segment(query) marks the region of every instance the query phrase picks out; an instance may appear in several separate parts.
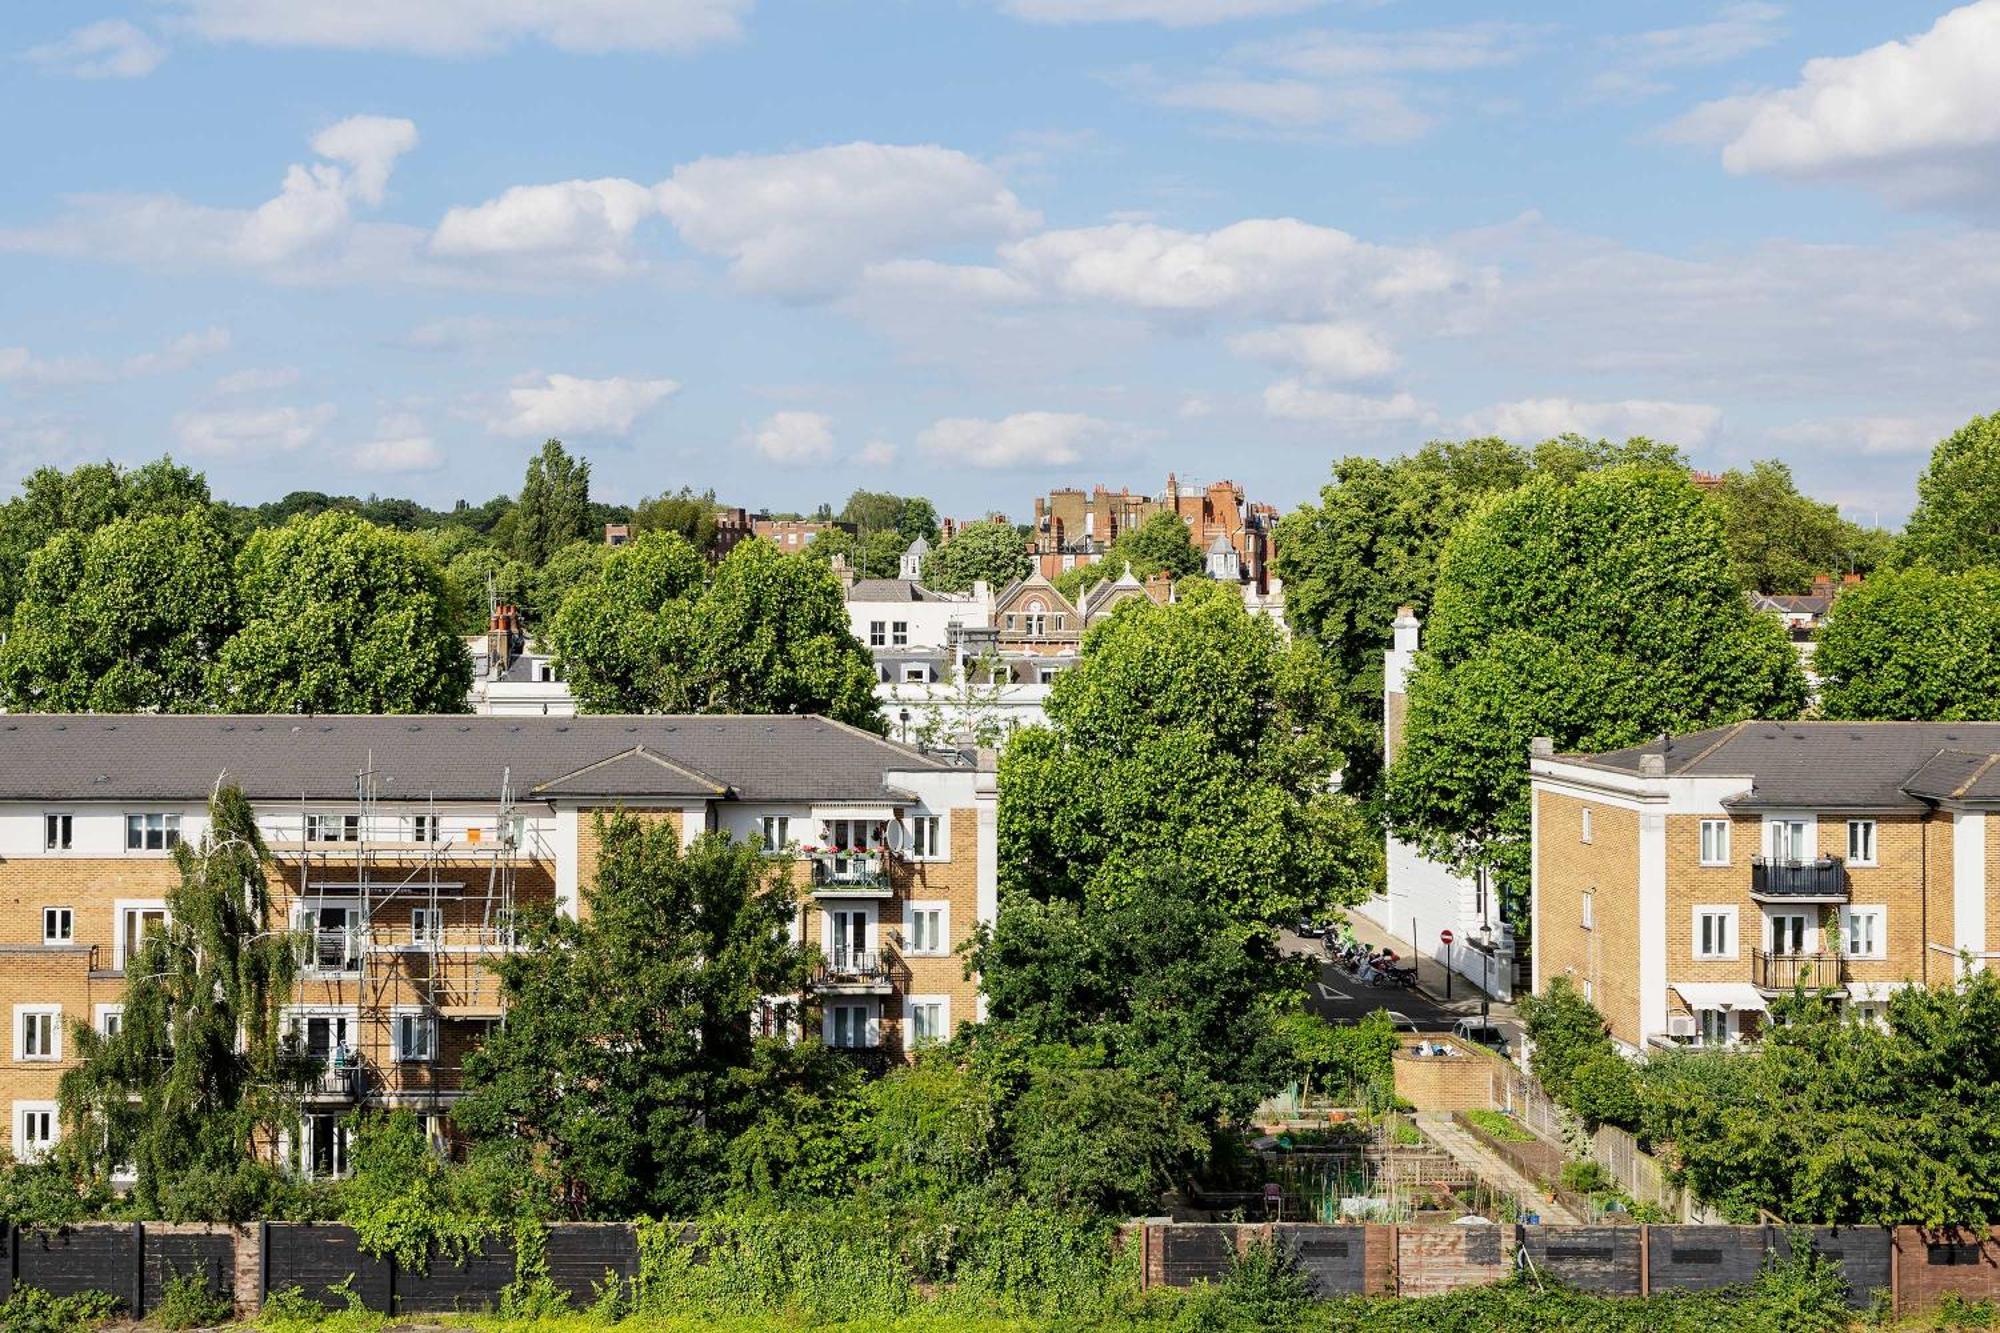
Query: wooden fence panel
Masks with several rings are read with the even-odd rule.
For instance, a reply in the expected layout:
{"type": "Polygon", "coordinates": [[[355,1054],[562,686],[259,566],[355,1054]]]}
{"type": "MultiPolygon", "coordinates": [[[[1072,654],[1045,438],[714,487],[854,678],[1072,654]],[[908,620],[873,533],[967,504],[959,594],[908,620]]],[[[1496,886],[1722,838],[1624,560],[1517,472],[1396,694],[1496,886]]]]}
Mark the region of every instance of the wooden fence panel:
{"type": "Polygon", "coordinates": [[[1361,1294],[1367,1291],[1366,1232],[1362,1226],[1334,1226],[1286,1223],[1273,1226],[1273,1248],[1310,1280],[1315,1295],[1325,1297],[1346,1294],[1361,1294]]]}
{"type": "Polygon", "coordinates": [[[1168,1224],[1160,1228],[1160,1275],[1163,1286],[1188,1287],[1201,1280],[1217,1282],[1226,1276],[1236,1256],[1236,1226],[1232,1224],[1168,1224]]]}
{"type": "Polygon", "coordinates": [[[228,1231],[167,1230],[146,1226],[144,1236],[143,1306],[148,1312],[157,1308],[170,1282],[179,1277],[199,1275],[212,1295],[234,1297],[235,1237],[228,1231]]]}
{"type": "Polygon", "coordinates": [[[1636,1296],[1642,1292],[1642,1236],[1637,1226],[1603,1226],[1525,1225],[1518,1228],[1520,1244],[1534,1266],[1579,1289],[1605,1295],[1636,1296]]]}
{"type": "MultiPolygon", "coordinates": [[[[1874,1292],[1893,1288],[1891,1232],[1879,1227],[1855,1228],[1814,1227],[1809,1229],[1812,1248],[1819,1255],[1839,1264],[1848,1286],[1848,1304],[1858,1310],[1870,1306],[1874,1292]]],[[[1789,1256],[1791,1252],[1791,1228],[1772,1227],[1768,1244],[1777,1254],[1789,1256]]]]}
{"type": "Polygon", "coordinates": [[[594,1300],[599,1286],[609,1280],[631,1281],[638,1276],[637,1228],[624,1224],[557,1224],[548,1228],[546,1258],[550,1279],[556,1287],[568,1293],[573,1304],[583,1308],[594,1300]]]}
{"type": "Polygon", "coordinates": [[[1406,1296],[1438,1294],[1464,1286],[1496,1282],[1507,1274],[1504,1228],[1496,1225],[1454,1225],[1398,1227],[1397,1294],[1406,1296]]]}
{"type": "Polygon", "coordinates": [[[266,1227],[266,1295],[294,1286],[331,1309],[344,1308],[345,1299],[332,1290],[348,1280],[368,1310],[392,1314],[395,1275],[388,1261],[361,1253],[352,1228],[334,1224],[272,1222],[266,1227]]]}
{"type": "Polygon", "coordinates": [[[1651,1291],[1704,1290],[1754,1281],[1760,1271],[1769,1240],[1768,1228],[1749,1226],[1656,1226],[1648,1228],[1648,1266],[1651,1291]]]}
{"type": "Polygon", "coordinates": [[[61,1297],[99,1290],[118,1297],[130,1313],[144,1300],[140,1285],[139,1239],[129,1224],[58,1229],[54,1231],[22,1230],[15,1239],[14,1288],[31,1286],[61,1297]]]}
{"type": "Polygon", "coordinates": [[[432,1313],[485,1310],[497,1307],[502,1291],[516,1279],[515,1251],[511,1235],[489,1234],[479,1248],[459,1262],[434,1254],[424,1273],[397,1270],[395,1276],[395,1313],[432,1313]]]}

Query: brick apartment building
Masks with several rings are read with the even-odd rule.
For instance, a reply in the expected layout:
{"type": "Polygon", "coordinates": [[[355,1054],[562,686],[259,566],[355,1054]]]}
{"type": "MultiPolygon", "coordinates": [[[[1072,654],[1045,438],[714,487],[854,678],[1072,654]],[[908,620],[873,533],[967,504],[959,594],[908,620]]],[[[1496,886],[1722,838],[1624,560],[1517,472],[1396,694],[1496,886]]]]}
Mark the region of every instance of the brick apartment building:
{"type": "Polygon", "coordinates": [[[1203,486],[1186,486],[1171,472],[1162,493],[1152,496],[1098,486],[1088,492],[1074,488],[1057,489],[1035,501],[1032,531],[1037,564],[1045,578],[1098,561],[1122,533],[1135,530],[1157,513],[1177,513],[1187,525],[1191,541],[1211,576],[1237,579],[1253,586],[1260,593],[1269,593],[1271,542],[1279,514],[1274,505],[1247,502],[1241,484],[1222,480],[1203,486]],[[1235,556],[1233,561],[1220,558],[1225,550],[1235,556]]]}
{"type": "Polygon", "coordinates": [[[716,830],[788,858],[801,896],[795,934],[824,957],[808,995],[774,1000],[756,1020],[773,1032],[802,1012],[829,1044],[897,1056],[978,1016],[978,990],[952,952],[996,913],[995,790],[988,766],[918,752],[813,716],[506,717],[18,716],[0,719],[0,1005],[12,1022],[4,1089],[14,1154],[31,1160],[60,1134],[54,1102],[77,1022],[110,1032],[121,1021],[126,965],[147,930],[164,921],[176,842],[200,840],[218,779],[242,786],[267,843],[275,910],[297,939],[303,968],[283,1019],[287,1038],[327,1064],[280,1150],[302,1172],[333,1175],[345,1167],[344,1116],[358,1105],[412,1107],[442,1135],[466,1053],[501,1016],[502,996],[488,964],[515,947],[514,912],[535,903],[575,915],[596,868],[596,816],[621,808],[675,823],[685,840],[716,830]]]}
{"type": "Polygon", "coordinates": [[[1596,755],[1558,755],[1539,742],[1531,759],[1533,985],[1539,994],[1557,976],[1568,977],[1605,1013],[1615,1039],[1632,1050],[1655,1044],[1727,1044],[1755,1036],[1766,1021],[1770,1001],[1800,985],[1830,988],[1861,1015],[1876,1015],[1890,992],[1910,984],[1943,984],[2000,956],[2000,760],[2000,723],[1752,721],[1596,755]]]}
{"type": "Polygon", "coordinates": [[[852,534],[857,532],[856,525],[830,520],[776,518],[767,513],[751,512],[739,507],[718,509],[716,535],[713,550],[715,559],[721,559],[740,542],[753,537],[762,538],[787,553],[797,553],[825,534],[838,530],[852,534]]]}

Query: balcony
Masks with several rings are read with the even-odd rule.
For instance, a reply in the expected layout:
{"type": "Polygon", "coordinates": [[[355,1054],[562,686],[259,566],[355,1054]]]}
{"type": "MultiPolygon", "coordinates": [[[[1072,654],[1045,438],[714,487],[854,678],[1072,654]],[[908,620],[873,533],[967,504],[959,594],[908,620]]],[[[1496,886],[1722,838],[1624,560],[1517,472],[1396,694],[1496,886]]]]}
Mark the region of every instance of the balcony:
{"type": "Polygon", "coordinates": [[[814,989],[822,994],[889,994],[893,989],[897,965],[895,954],[885,950],[836,949],[828,950],[815,974],[814,989]]]}
{"type": "Polygon", "coordinates": [[[306,930],[301,960],[304,970],[311,974],[350,973],[360,970],[361,932],[347,929],[306,930]]]}
{"type": "Polygon", "coordinates": [[[841,852],[812,852],[808,858],[812,867],[812,892],[817,897],[888,898],[892,893],[885,856],[879,853],[841,852]]]}
{"type": "Polygon", "coordinates": [[[1752,981],[1760,990],[1773,994],[1788,993],[1801,986],[1808,991],[1844,985],[1849,978],[1847,960],[1843,955],[1826,953],[1802,954],[1775,954],[1752,950],[1752,981]]]}
{"type": "Polygon", "coordinates": [[[1754,901],[1785,903],[1845,903],[1849,896],[1846,867],[1840,857],[1823,857],[1809,861],[1753,857],[1751,864],[1752,877],[1751,896],[1754,901]]]}

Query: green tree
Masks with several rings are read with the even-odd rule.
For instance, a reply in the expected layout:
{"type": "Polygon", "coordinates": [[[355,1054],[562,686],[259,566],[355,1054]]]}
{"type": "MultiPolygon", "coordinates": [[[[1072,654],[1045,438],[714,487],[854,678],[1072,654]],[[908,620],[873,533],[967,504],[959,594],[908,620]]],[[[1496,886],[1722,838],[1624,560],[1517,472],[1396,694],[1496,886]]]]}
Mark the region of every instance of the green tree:
{"type": "Polygon", "coordinates": [[[1137,528],[1120,534],[1112,544],[1102,564],[1108,575],[1115,576],[1128,566],[1142,579],[1165,571],[1177,579],[1199,573],[1203,565],[1203,556],[1192,544],[1187,523],[1174,513],[1162,512],[1154,515],[1137,528]]]}
{"type": "Polygon", "coordinates": [[[898,529],[905,500],[896,494],[857,489],[848,498],[837,516],[838,521],[855,525],[857,529],[870,531],[894,531],[898,529]]]}
{"type": "Polygon", "coordinates": [[[1950,574],[1981,566],[2000,566],[2000,412],[1975,418],[1936,446],[1926,469],[1917,482],[1918,501],[1899,542],[1895,559],[1904,564],[1924,564],[1950,574]]]}
{"type": "Polygon", "coordinates": [[[1336,684],[1314,645],[1288,641],[1267,618],[1250,615],[1232,590],[1197,581],[1168,607],[1135,598],[1087,634],[1080,663],[1059,678],[1046,705],[1050,726],[1020,731],[1002,759],[999,851],[1002,886],[1041,899],[1123,899],[1139,891],[1155,869],[1189,867],[1233,920],[1276,925],[1363,900],[1379,880],[1380,847],[1352,799],[1330,789],[1356,728],[1340,704],[1336,684]]]}
{"type": "Polygon", "coordinates": [[[90,531],[65,530],[52,537],[30,561],[11,632],[0,648],[0,684],[11,710],[72,712],[197,711],[210,705],[208,667],[237,625],[237,596],[229,544],[202,508],[116,520],[90,531]]]}
{"type": "Polygon", "coordinates": [[[120,517],[174,516],[211,507],[206,478],[162,458],[128,473],[114,463],[86,464],[66,473],[54,467],[39,468],[24,480],[21,495],[0,506],[0,614],[10,613],[22,593],[22,584],[30,558],[59,532],[90,533],[120,517]]]}
{"type": "Polygon", "coordinates": [[[214,668],[215,698],[226,710],[255,712],[402,713],[464,711],[471,667],[443,570],[421,539],[380,529],[358,517],[331,511],[257,533],[237,560],[243,627],[222,649],[214,668]]]}
{"type": "Polygon", "coordinates": [[[133,1200],[144,1216],[183,1220],[243,1220],[262,1208],[271,1187],[270,1173],[258,1167],[256,1153],[284,1127],[306,1065],[280,1041],[280,1008],[290,1000],[296,958],[291,936],[273,929],[265,850],[250,804],[236,786],[219,786],[209,805],[209,827],[198,845],[183,842],[173,850],[180,882],[167,893],[165,922],[145,935],[135,955],[127,958],[123,1018],[118,1032],[108,1037],[79,1021],[70,1033],[79,1062],[64,1073],[58,1087],[65,1146],[86,1178],[103,1180],[116,1163],[137,1167],[133,1200]]]}
{"type": "Polygon", "coordinates": [[[934,548],[923,564],[922,579],[925,586],[941,591],[961,592],[970,590],[975,581],[985,580],[996,594],[1027,574],[1031,563],[1027,541],[1010,525],[992,521],[965,525],[950,540],[934,548]]]}
{"type": "Polygon", "coordinates": [[[754,849],[708,834],[683,849],[677,824],[618,813],[603,822],[598,874],[583,890],[587,910],[579,921],[558,916],[531,927],[529,946],[496,964],[507,997],[509,1021],[466,1059],[467,1094],[454,1110],[454,1119],[476,1136],[524,1138],[546,1157],[564,1196],[599,1217],[693,1217],[726,1186],[729,1143],[760,1114],[757,1047],[771,1038],[753,1038],[750,1016],[767,995],[795,993],[804,984],[806,956],[788,935],[795,905],[786,875],[754,849]]]}
{"type": "Polygon", "coordinates": [[[1162,1191],[1171,1186],[1175,1169],[1200,1144],[1189,1137],[1170,1104],[1157,1095],[1155,1088],[1127,1069],[1045,1062],[1032,1066],[1026,1086],[1003,1110],[1005,1135],[1023,1196],[1052,1208],[1124,1216],[1142,1214],[1155,1206],[1162,1191]],[[1078,1152],[1077,1144],[1091,1142],[1093,1151],[1078,1152]]]}
{"type": "Polygon", "coordinates": [[[1828,718],[1867,720],[1980,720],[2000,716],[2000,569],[1974,568],[1954,575],[1918,566],[1880,573],[1840,594],[1819,634],[1812,665],[1821,680],[1821,712],[1828,718]]]}
{"type": "Polygon", "coordinates": [[[937,512],[931,501],[922,497],[905,497],[897,518],[896,529],[904,547],[920,538],[933,545],[938,544],[940,529],[937,512]]]}
{"type": "Polygon", "coordinates": [[[713,580],[702,587],[703,562],[678,535],[650,533],[609,555],[598,575],[579,584],[557,615],[549,636],[566,679],[586,711],[817,713],[877,731],[883,729],[873,695],[873,660],[850,633],[842,587],[826,566],[807,554],[787,554],[760,540],[740,542],[714,570],[713,580]]]}
{"type": "Polygon", "coordinates": [[[1684,470],[1685,462],[1674,449],[1639,437],[1621,444],[1564,436],[1527,451],[1496,438],[1431,442],[1412,454],[1388,460],[1356,455],[1338,460],[1317,504],[1307,503],[1279,521],[1273,567],[1285,586],[1287,622],[1324,650],[1353,712],[1371,723],[1366,745],[1357,745],[1342,779],[1351,791],[1373,794],[1380,780],[1383,654],[1392,643],[1392,623],[1400,606],[1407,605],[1428,621],[1439,561],[1447,538],[1478,505],[1539,475],[1565,483],[1587,473],[1623,463],[1684,470]]]}
{"type": "Polygon", "coordinates": [[[1462,870],[1492,869],[1512,909],[1526,889],[1529,823],[1528,750],[1533,737],[1550,736],[1559,750],[1599,750],[1750,717],[1796,717],[1806,701],[1803,674],[1778,622],[1751,612],[1731,573],[1718,510],[1684,475],[1646,466],[1585,474],[1570,484],[1541,478],[1486,504],[1449,539],[1441,562],[1428,639],[1410,684],[1404,748],[1387,779],[1387,811],[1398,834],[1462,870]]]}
{"type": "Polygon", "coordinates": [[[591,580],[602,567],[609,554],[615,549],[596,540],[584,539],[567,544],[556,550],[541,567],[533,572],[521,607],[528,624],[540,631],[551,623],[570,592],[579,585],[591,580]]]}
{"type": "Polygon", "coordinates": [[[803,555],[784,553],[765,541],[741,541],[717,567],[697,610],[701,644],[692,699],[698,712],[816,713],[878,732],[883,728],[874,694],[876,675],[871,655],[852,635],[842,585],[827,568],[803,555]]]}
{"type": "Polygon", "coordinates": [[[1808,590],[1815,575],[1855,570],[1865,573],[1872,568],[1877,545],[1857,528],[1840,517],[1837,506],[1815,501],[1798,493],[1789,467],[1778,460],[1755,461],[1749,470],[1725,471],[1713,496],[1723,509],[1725,533],[1735,577],[1741,586],[1769,593],[1802,593],[1808,590]]]}
{"type": "Polygon", "coordinates": [[[589,462],[571,456],[559,440],[549,438],[528,465],[522,490],[513,512],[511,539],[514,556],[531,566],[540,566],[552,553],[568,543],[590,537],[589,462]]]}
{"type": "Polygon", "coordinates": [[[716,535],[718,506],[713,491],[697,493],[684,485],[679,491],[642,499],[633,510],[631,525],[633,537],[649,532],[670,532],[678,534],[698,552],[706,554],[713,550],[716,535]]]}
{"type": "Polygon", "coordinates": [[[694,701],[690,680],[700,656],[700,627],[694,606],[702,588],[704,564],[692,546],[676,533],[653,530],[610,552],[594,576],[579,584],[560,606],[547,637],[580,708],[587,712],[693,711],[694,701]]]}

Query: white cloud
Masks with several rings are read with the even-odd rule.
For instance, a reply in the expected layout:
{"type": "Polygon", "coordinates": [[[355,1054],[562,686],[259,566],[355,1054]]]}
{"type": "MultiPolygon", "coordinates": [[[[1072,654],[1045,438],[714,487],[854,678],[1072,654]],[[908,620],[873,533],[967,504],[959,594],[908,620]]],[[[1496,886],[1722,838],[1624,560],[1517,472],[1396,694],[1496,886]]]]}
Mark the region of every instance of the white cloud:
{"type": "Polygon", "coordinates": [[[1613,439],[1644,436],[1686,448],[1700,448],[1712,438],[1723,414],[1719,408],[1706,404],[1636,399],[1608,402],[1580,402],[1560,396],[1500,403],[1469,416],[1465,423],[1466,430],[1521,441],[1538,441],[1566,433],[1613,439]]]}
{"type": "Polygon", "coordinates": [[[1162,87],[1150,95],[1155,103],[1172,108],[1215,112],[1281,130],[1302,130],[1331,125],[1352,142],[1395,145],[1419,139],[1434,126],[1436,118],[1412,105],[1402,88],[1382,83],[1322,83],[1296,79],[1264,79],[1252,77],[1213,77],[1162,87]]]}
{"type": "Polygon", "coordinates": [[[658,209],[652,189],[619,177],[512,187],[498,197],[478,206],[452,208],[441,220],[429,243],[434,254],[457,257],[538,256],[563,260],[591,270],[614,274],[630,265],[629,244],[638,224],[658,209]]]}
{"type": "Polygon", "coordinates": [[[264,369],[253,368],[230,373],[218,378],[212,387],[214,393],[224,396],[267,391],[291,386],[301,380],[301,372],[294,366],[264,369]]]}
{"type": "Polygon", "coordinates": [[[164,59],[167,51],[152,38],[130,22],[120,19],[105,19],[77,28],[59,41],[32,47],[24,53],[27,59],[44,68],[82,79],[137,78],[151,73],[164,59]]]}
{"type": "Polygon", "coordinates": [[[1537,31],[1525,25],[1502,22],[1484,22],[1455,27],[1376,32],[1326,30],[1299,34],[1247,48],[1244,52],[1276,67],[1315,77],[1342,79],[1400,73],[1456,73],[1514,64],[1533,48],[1537,31]]]}
{"type": "Polygon", "coordinates": [[[817,412],[789,410],[772,414],[751,433],[751,444],[762,457],[773,462],[788,464],[800,464],[827,461],[834,455],[834,441],[830,418],[817,412]]]}
{"type": "Polygon", "coordinates": [[[354,222],[352,206],[380,204],[396,159],[416,145],[417,133],[412,121],[376,116],[354,116],[328,127],[311,141],[321,160],[288,168],[279,194],[252,210],[207,207],[172,196],[82,195],[69,198],[69,211],[49,226],[0,231],[0,251],[77,256],[176,267],[207,264],[254,268],[288,280],[405,269],[419,233],[410,228],[354,222]]]}
{"type": "Polygon", "coordinates": [[[856,456],[856,461],[865,466],[887,466],[895,462],[898,452],[896,447],[887,441],[876,439],[866,443],[856,456]]]}
{"type": "Polygon", "coordinates": [[[1294,366],[1328,379],[1344,381],[1367,380],[1385,375],[1397,368],[1400,358],[1375,332],[1357,325],[1342,323],[1289,324],[1240,334],[1230,339],[1230,347],[1236,354],[1271,363],[1294,366]]]}
{"type": "Polygon", "coordinates": [[[1171,27],[1203,26],[1251,18],[1290,15],[1320,6],[1326,0],[1001,0],[1002,11],[1031,22],[1061,24],[1104,22],[1152,22],[1171,27]]]}
{"type": "Polygon", "coordinates": [[[939,419],[920,433],[916,444],[921,451],[947,461],[981,469],[1068,466],[1082,461],[1087,450],[1095,456],[1106,442],[1116,442],[1127,433],[1113,423],[1083,414],[1036,411],[1013,414],[1002,419],[954,418],[939,419]]]}
{"type": "Polygon", "coordinates": [[[1606,48],[1636,66],[1653,69],[1703,66],[1726,63],[1773,44],[1782,36],[1783,6],[1769,3],[1737,3],[1724,6],[1713,19],[1697,23],[1620,35],[1607,39],[1606,48]]]}
{"type": "Polygon", "coordinates": [[[377,438],[357,446],[350,454],[350,461],[357,470],[370,473],[403,474],[432,471],[444,465],[444,455],[419,419],[409,415],[393,415],[378,422],[377,438]]]}
{"type": "Polygon", "coordinates": [[[557,331],[561,328],[561,321],[506,318],[480,315],[444,316],[427,321],[414,327],[397,340],[401,345],[426,350],[481,347],[557,331]]]}
{"type": "Polygon", "coordinates": [[[937,245],[995,239],[1020,233],[1038,223],[1038,215],[1023,207],[991,167],[963,153],[932,145],[904,146],[859,142],[780,155],[701,159],[680,166],[656,190],[658,204],[686,244],[703,253],[727,257],[733,276],[746,288],[798,299],[831,296],[873,261],[906,258],[911,251],[937,245]]]}
{"type": "Polygon", "coordinates": [[[1208,233],[1191,233],[1149,224],[1127,223],[1043,233],[1001,248],[1002,261],[1011,272],[1046,294],[1070,299],[1108,302],[1156,312],[1243,312],[1279,318],[1325,316],[1347,306],[1391,303],[1409,297],[1441,294],[1467,281],[1465,274],[1440,251],[1374,246],[1340,230],[1289,219],[1251,219],[1208,233]]]}
{"type": "Polygon", "coordinates": [[[570,52],[597,53],[622,50],[679,52],[738,37],[752,0],[343,0],[339,3],[302,3],[298,0],[177,0],[193,30],[210,39],[269,45],[400,52],[439,56],[485,55],[533,39],[570,52]]]}
{"type": "Polygon", "coordinates": [[[1868,184],[1899,201],[1923,204],[1992,194],[2000,185],[1995,163],[2000,134],[2000,0],[1978,0],[1941,16],[1927,32],[1850,56],[1816,58],[1806,63],[1797,85],[1705,103],[1668,128],[1669,138],[1720,143],[1723,166],[1733,174],[1766,174],[1799,180],[1848,179],[1868,184]]]}
{"type": "Polygon", "coordinates": [[[159,350],[139,353],[113,365],[91,358],[40,358],[25,347],[0,347],[0,381],[46,386],[59,386],[107,382],[182,371],[206,357],[228,349],[231,339],[228,330],[217,327],[178,336],[159,350]]]}
{"type": "Polygon", "coordinates": [[[254,458],[275,453],[290,453],[313,443],[336,412],[330,403],[307,407],[282,406],[278,407],[184,412],[176,416],[172,425],[181,446],[198,456],[219,458],[254,458]]]}
{"type": "Polygon", "coordinates": [[[680,385],[671,379],[635,379],[623,377],[587,379],[565,374],[549,374],[540,385],[508,389],[505,413],[488,421],[489,428],[497,434],[512,436],[622,436],[629,433],[638,418],[675,393],[680,385]]]}
{"type": "Polygon", "coordinates": [[[1799,422],[1769,431],[1771,439],[1785,444],[1810,446],[1816,451],[1825,450],[1840,454],[1873,457],[1920,457],[1928,455],[1939,441],[1956,430],[1964,418],[1883,415],[1827,418],[1799,422]]]}
{"type": "Polygon", "coordinates": [[[1333,423],[1359,428],[1429,421],[1436,415],[1411,394],[1404,392],[1378,397],[1317,388],[1296,379],[1287,379],[1270,385],[1264,392],[1264,407],[1267,415],[1276,419],[1302,422],[1333,423]]]}

